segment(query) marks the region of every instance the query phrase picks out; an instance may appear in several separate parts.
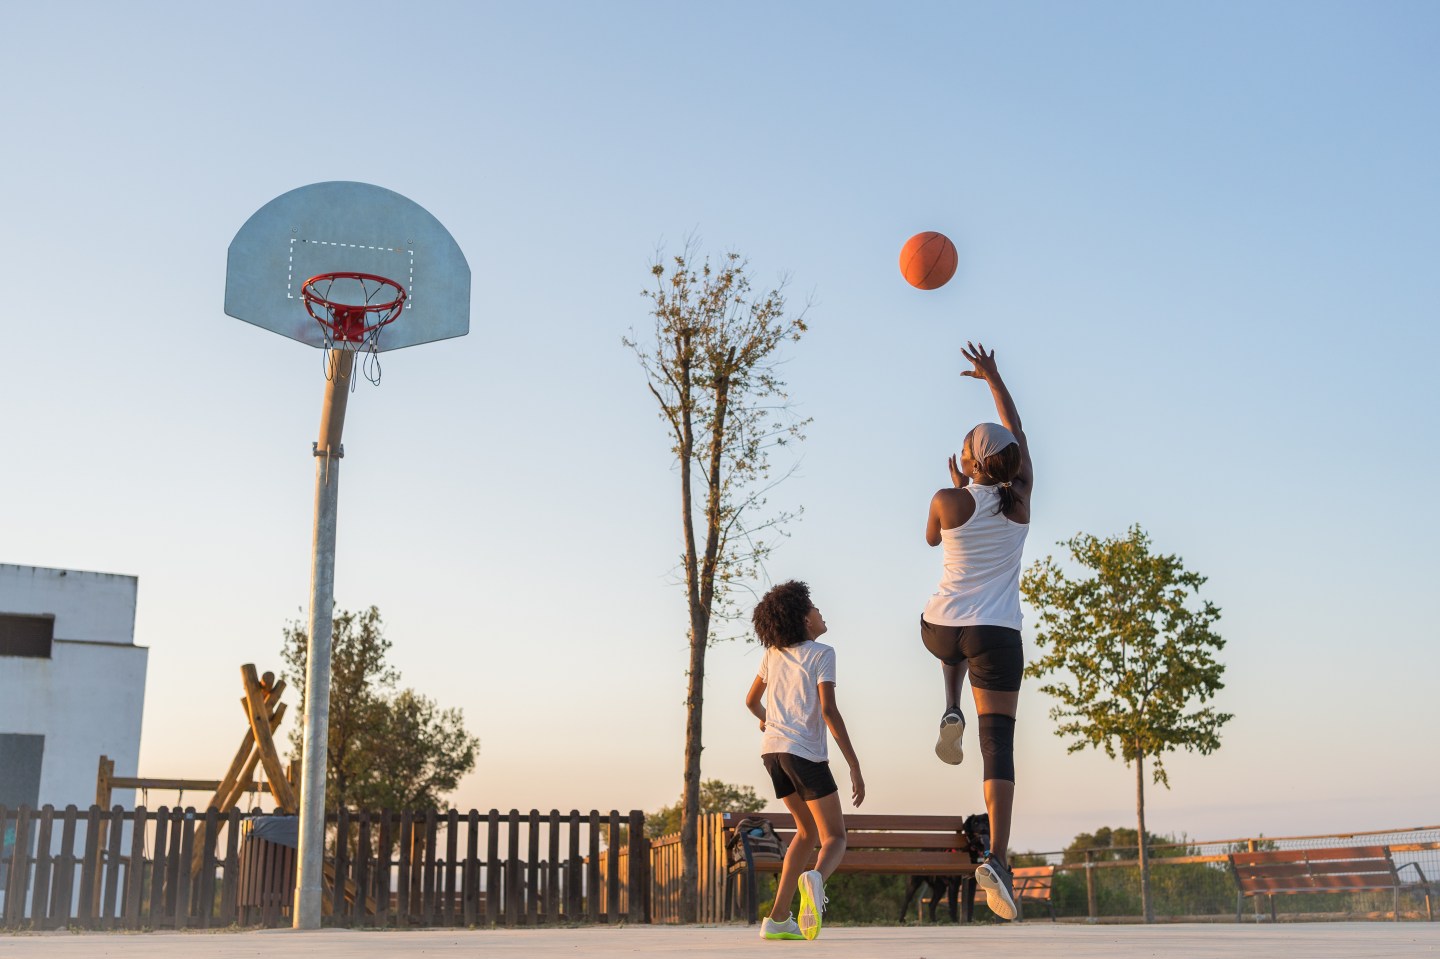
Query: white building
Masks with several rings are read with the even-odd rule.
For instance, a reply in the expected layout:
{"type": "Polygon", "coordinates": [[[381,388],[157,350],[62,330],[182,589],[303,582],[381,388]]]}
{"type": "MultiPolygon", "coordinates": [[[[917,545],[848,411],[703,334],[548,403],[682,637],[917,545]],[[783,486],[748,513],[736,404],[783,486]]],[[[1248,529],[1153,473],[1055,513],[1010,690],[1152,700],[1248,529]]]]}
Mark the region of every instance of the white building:
{"type": "MultiPolygon", "coordinates": [[[[115,761],[115,776],[137,775],[148,649],[133,643],[138,583],[134,576],[0,564],[0,803],[9,808],[74,805],[86,810],[95,800],[98,761],[102,753],[115,761]]],[[[112,802],[132,806],[133,790],[117,791],[112,802]]]]}

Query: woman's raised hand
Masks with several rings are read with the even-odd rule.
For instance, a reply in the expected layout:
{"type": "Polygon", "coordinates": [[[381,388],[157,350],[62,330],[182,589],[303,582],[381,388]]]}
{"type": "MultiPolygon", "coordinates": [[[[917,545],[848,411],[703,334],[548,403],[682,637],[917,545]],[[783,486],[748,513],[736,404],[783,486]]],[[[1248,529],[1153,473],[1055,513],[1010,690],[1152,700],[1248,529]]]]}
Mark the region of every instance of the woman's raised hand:
{"type": "Polygon", "coordinates": [[[962,355],[975,366],[973,370],[962,371],[962,375],[977,378],[988,381],[993,377],[998,377],[998,369],[993,351],[987,352],[982,344],[977,345],[971,342],[967,341],[966,347],[962,347],[962,355]]]}
{"type": "Polygon", "coordinates": [[[957,455],[951,455],[948,462],[952,485],[956,488],[962,488],[966,486],[970,478],[961,471],[957,462],[957,455]]]}

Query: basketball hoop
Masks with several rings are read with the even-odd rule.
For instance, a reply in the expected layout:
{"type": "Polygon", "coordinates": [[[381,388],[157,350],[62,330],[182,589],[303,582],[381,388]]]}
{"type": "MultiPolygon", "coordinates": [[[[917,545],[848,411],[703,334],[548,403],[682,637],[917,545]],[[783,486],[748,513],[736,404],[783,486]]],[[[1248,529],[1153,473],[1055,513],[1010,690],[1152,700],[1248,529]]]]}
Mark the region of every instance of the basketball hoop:
{"type": "MultiPolygon", "coordinates": [[[[325,352],[335,349],[366,352],[365,375],[373,383],[379,383],[380,373],[378,359],[380,330],[398,317],[404,309],[407,293],[399,283],[379,275],[357,272],[332,272],[315,275],[302,284],[301,295],[308,313],[322,326],[325,352]]],[[[327,378],[331,366],[327,363],[327,378]]]]}

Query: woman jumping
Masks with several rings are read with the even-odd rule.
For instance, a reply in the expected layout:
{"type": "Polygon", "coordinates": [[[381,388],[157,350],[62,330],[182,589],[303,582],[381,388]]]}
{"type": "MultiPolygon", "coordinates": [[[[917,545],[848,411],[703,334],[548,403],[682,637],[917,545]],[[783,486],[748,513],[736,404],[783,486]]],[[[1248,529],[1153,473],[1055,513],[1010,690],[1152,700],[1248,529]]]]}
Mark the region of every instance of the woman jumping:
{"type": "Polygon", "coordinates": [[[948,462],[953,487],[939,490],[931,500],[925,535],[930,546],[943,546],[943,578],[921,616],[921,636],[926,648],[942,662],[946,703],[935,753],[945,762],[958,765],[963,759],[961,741],[966,722],[959,706],[962,687],[968,670],[977,713],[985,798],[991,829],[991,850],[975,874],[992,912],[1008,921],[1018,916],[1007,857],[1014,792],[1013,748],[1016,711],[1023,670],[1019,584],[1022,551],[1028,529],[1033,478],[1031,458],[1015,405],[998,371],[993,352],[969,342],[962,353],[974,368],[961,374],[986,381],[990,387],[1001,423],[981,423],[966,435],[958,463],[953,455],[948,462]]]}

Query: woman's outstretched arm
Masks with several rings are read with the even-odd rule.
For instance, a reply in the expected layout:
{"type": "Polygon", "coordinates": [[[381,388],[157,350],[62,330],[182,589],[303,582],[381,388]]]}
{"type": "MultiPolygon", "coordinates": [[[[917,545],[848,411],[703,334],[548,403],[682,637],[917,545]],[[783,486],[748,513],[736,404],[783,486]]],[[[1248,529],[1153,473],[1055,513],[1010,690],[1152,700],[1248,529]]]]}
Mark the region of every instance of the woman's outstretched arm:
{"type": "Polygon", "coordinates": [[[1028,485],[1033,482],[1033,469],[1027,440],[1024,434],[1019,414],[1012,396],[1000,375],[993,350],[987,352],[982,343],[978,345],[967,341],[966,347],[962,348],[962,355],[973,365],[974,369],[963,371],[962,375],[980,379],[989,385],[1001,423],[1014,434],[1018,442],[1022,457],[1021,477],[1028,485]]]}

